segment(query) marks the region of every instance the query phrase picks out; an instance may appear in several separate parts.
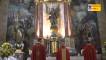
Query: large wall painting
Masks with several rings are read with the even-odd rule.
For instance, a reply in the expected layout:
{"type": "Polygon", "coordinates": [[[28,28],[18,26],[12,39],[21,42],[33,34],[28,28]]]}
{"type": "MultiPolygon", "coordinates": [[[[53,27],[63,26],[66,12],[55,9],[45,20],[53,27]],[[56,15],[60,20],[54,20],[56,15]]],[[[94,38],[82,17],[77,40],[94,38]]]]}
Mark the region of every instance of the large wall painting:
{"type": "Polygon", "coordinates": [[[32,40],[34,37],[34,21],[35,17],[34,19],[35,7],[34,0],[10,0],[9,2],[8,11],[8,15],[7,30],[7,40],[11,42],[12,43],[19,41],[28,40],[28,41],[32,41],[32,40]]]}

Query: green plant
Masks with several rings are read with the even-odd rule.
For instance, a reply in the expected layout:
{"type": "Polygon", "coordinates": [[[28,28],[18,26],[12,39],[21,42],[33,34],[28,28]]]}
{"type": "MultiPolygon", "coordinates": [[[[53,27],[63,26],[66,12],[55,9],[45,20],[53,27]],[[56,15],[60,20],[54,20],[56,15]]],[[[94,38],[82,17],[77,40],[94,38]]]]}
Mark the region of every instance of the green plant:
{"type": "Polygon", "coordinates": [[[14,49],[13,49],[11,44],[7,42],[6,42],[2,44],[0,48],[0,56],[3,57],[7,57],[13,54],[14,53],[14,49]]]}

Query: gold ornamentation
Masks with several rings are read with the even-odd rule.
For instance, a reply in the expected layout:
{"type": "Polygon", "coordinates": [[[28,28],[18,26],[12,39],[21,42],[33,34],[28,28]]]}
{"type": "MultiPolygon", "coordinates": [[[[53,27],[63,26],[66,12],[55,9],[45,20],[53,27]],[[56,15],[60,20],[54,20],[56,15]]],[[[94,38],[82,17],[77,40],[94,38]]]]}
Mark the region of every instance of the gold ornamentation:
{"type": "Polygon", "coordinates": [[[66,60],[66,48],[62,48],[62,60],[66,60]]]}

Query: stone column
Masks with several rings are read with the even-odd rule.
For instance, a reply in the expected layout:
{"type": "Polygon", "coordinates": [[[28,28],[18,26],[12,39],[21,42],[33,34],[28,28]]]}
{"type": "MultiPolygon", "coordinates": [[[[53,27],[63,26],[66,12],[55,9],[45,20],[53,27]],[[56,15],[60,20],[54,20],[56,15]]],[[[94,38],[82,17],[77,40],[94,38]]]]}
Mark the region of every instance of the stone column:
{"type": "Polygon", "coordinates": [[[69,25],[70,35],[67,37],[68,39],[67,38],[68,42],[69,44],[70,42],[69,47],[71,48],[75,48],[75,40],[74,33],[72,25],[72,18],[71,20],[72,14],[71,16],[72,10],[69,4],[68,5],[68,19],[69,25]]]}
{"type": "Polygon", "coordinates": [[[39,5],[39,23],[40,31],[40,35],[38,36],[43,37],[43,5],[42,1],[39,5]]]}
{"type": "Polygon", "coordinates": [[[6,41],[6,37],[7,25],[7,17],[8,13],[7,15],[8,11],[8,8],[9,0],[0,0],[0,43],[2,43],[5,39],[6,41]]]}
{"type": "MultiPolygon", "coordinates": [[[[101,45],[102,49],[102,53],[105,53],[104,52],[104,48],[103,50],[104,46],[104,42],[106,42],[106,24],[105,26],[106,22],[106,14],[104,10],[104,5],[106,4],[103,4],[103,0],[100,1],[100,2],[102,5],[102,11],[100,12],[98,12],[98,22],[100,35],[101,45]]],[[[105,60],[106,60],[106,58],[102,59],[105,60]]],[[[104,55],[105,54],[103,54],[103,55],[104,55]]],[[[103,56],[102,55],[102,57],[103,57],[103,56]]]]}
{"type": "Polygon", "coordinates": [[[65,36],[68,36],[68,16],[67,18],[68,14],[68,6],[66,2],[64,2],[64,18],[65,30],[65,36]]]}
{"type": "Polygon", "coordinates": [[[39,30],[39,36],[42,37],[43,37],[43,6],[42,2],[36,3],[37,5],[36,6],[35,19],[35,37],[37,37],[37,30],[39,30]],[[39,28],[38,26],[39,24],[39,28]]]}
{"type": "Polygon", "coordinates": [[[69,5],[68,4],[68,9],[69,21],[70,25],[69,28],[70,26],[71,36],[74,36],[74,33],[72,25],[72,17],[71,19],[72,15],[70,14],[74,14],[72,12],[71,6],[69,5]]]}
{"type": "Polygon", "coordinates": [[[36,3],[35,8],[35,38],[37,38],[37,34],[38,24],[38,6],[36,2],[35,5],[36,3]]]}

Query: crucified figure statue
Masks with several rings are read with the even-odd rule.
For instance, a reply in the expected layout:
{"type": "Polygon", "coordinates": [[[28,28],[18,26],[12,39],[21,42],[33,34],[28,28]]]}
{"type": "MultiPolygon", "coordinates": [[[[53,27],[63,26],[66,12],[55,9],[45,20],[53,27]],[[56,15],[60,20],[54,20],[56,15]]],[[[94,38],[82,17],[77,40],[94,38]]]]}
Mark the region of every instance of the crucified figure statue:
{"type": "Polygon", "coordinates": [[[56,26],[57,26],[57,13],[55,9],[52,9],[50,13],[48,14],[50,14],[49,19],[50,19],[51,27],[56,26]]]}

